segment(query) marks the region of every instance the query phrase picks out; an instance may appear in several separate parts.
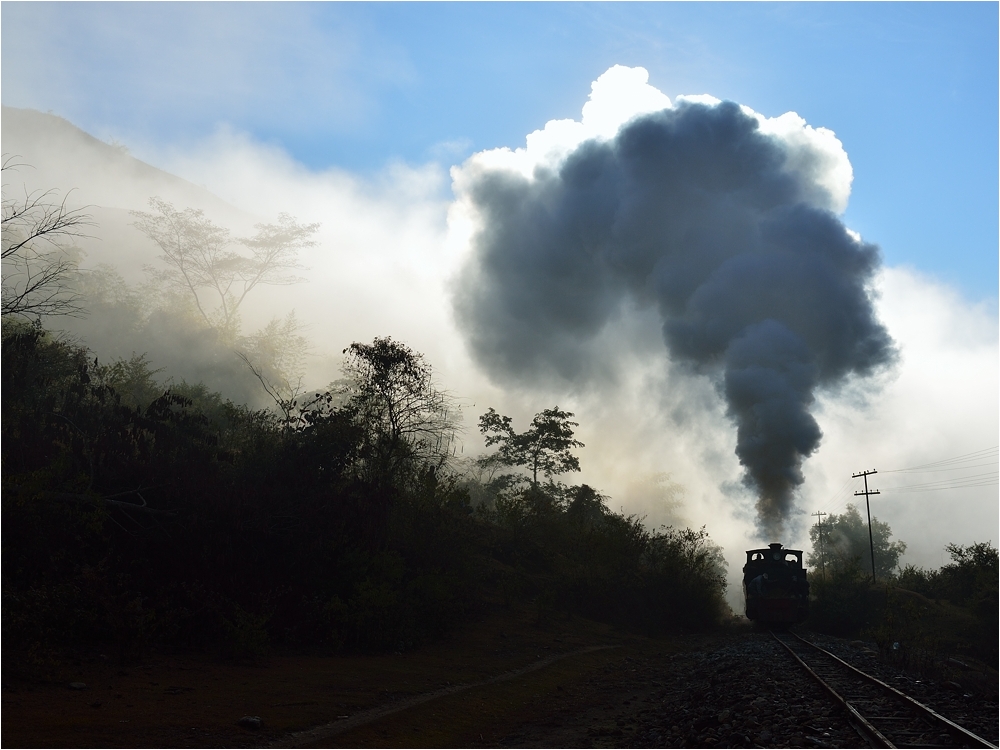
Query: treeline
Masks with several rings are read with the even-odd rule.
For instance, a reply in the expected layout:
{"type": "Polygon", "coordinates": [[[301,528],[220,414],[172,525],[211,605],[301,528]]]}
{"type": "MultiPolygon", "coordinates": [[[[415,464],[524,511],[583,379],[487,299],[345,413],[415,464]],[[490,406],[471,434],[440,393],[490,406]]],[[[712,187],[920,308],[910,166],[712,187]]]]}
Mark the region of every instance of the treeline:
{"type": "Polygon", "coordinates": [[[41,327],[6,319],[2,339],[2,413],[3,633],[6,658],[42,659],[66,647],[114,649],[121,658],[150,645],[214,648],[235,657],[262,658],[275,646],[313,646],[352,651],[398,650],[415,646],[495,607],[529,605],[544,619],[560,609],[651,631],[709,627],[726,611],[724,561],[703,530],[646,530],[640,519],[611,512],[597,490],[556,482],[557,475],[577,469],[570,413],[545,409],[524,434],[490,409],[480,426],[497,453],[464,468],[453,460],[456,412],[421,355],[388,338],[345,349],[344,379],[338,387],[290,400],[276,395],[276,408],[261,411],[228,401],[200,386],[177,385],[162,393],[143,357],[103,364],[83,347],[52,338],[41,327]]]}
{"type": "Polygon", "coordinates": [[[988,542],[965,545],[948,544],[945,549],[953,561],[936,570],[909,565],[903,567],[896,578],[899,586],[935,600],[946,600],[956,605],[965,607],[984,620],[996,621],[1000,605],[997,594],[1000,587],[1000,568],[997,548],[988,542]]]}
{"type": "Polygon", "coordinates": [[[876,583],[872,582],[871,555],[867,525],[854,505],[849,505],[844,513],[810,529],[815,552],[808,558],[812,568],[810,627],[837,635],[873,638],[888,659],[925,670],[955,652],[997,664],[1000,574],[998,551],[990,542],[945,546],[952,561],[935,570],[908,565],[899,567],[899,559],[907,544],[893,540],[889,524],[873,518],[871,539],[874,543],[876,583]]]}

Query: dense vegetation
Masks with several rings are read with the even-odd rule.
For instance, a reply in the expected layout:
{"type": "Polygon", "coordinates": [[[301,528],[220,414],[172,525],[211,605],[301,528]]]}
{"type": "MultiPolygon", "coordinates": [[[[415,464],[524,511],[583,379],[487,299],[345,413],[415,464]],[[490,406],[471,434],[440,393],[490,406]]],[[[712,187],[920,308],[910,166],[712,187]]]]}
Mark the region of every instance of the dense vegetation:
{"type": "Polygon", "coordinates": [[[571,415],[558,409],[542,411],[529,431],[520,435],[491,409],[482,429],[502,449],[475,465],[460,466],[453,459],[454,411],[421,356],[389,338],[347,348],[344,383],[334,389],[255,411],[183,382],[162,393],[143,357],[103,364],[83,347],[55,339],[38,326],[5,319],[2,343],[3,620],[5,657],[41,659],[65,647],[115,648],[121,657],[152,644],[215,648],[236,657],[262,657],[275,645],[324,647],[358,651],[408,648],[497,607],[527,603],[544,619],[560,609],[656,631],[709,626],[723,614],[724,562],[704,531],[645,529],[640,519],[610,512],[603,497],[589,486],[564,486],[554,476],[575,469],[571,415]]]}
{"type": "Polygon", "coordinates": [[[877,584],[872,582],[868,529],[855,507],[850,505],[845,513],[810,531],[816,547],[810,559],[813,567],[810,627],[837,635],[872,638],[887,657],[904,665],[931,671],[951,654],[966,655],[996,666],[998,635],[998,551],[990,542],[946,546],[953,562],[933,571],[909,565],[899,568],[898,559],[907,546],[901,541],[891,541],[891,530],[886,523],[873,519],[877,584]]]}

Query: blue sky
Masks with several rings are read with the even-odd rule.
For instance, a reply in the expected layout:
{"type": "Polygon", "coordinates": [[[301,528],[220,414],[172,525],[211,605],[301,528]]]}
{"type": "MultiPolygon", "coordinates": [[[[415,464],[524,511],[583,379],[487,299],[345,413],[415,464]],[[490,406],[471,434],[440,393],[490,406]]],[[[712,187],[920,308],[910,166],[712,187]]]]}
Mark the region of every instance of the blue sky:
{"type": "Polygon", "coordinates": [[[889,264],[908,264],[956,286],[970,299],[996,300],[998,269],[998,5],[994,3],[579,4],[575,3],[126,4],[2,3],[2,103],[53,111],[98,136],[177,146],[204,139],[222,123],[282,148],[311,169],[333,166],[372,175],[391,161],[457,163],[477,149],[523,145],[525,135],[555,118],[578,118],[592,81],[613,64],[646,67],[652,84],[668,95],[705,93],[746,104],[769,117],[794,109],[812,125],[834,129],[851,158],[856,179],[845,222],[882,247],[889,264]]]}

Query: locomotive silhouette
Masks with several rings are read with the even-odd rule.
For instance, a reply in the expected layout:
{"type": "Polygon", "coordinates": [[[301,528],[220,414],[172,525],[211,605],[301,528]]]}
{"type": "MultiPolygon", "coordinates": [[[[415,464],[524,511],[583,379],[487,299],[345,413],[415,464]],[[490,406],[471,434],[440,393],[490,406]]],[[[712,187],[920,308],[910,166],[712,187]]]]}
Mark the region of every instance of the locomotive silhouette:
{"type": "Polygon", "coordinates": [[[743,586],[746,606],[745,611],[747,618],[759,624],[773,626],[794,624],[804,621],[808,614],[809,585],[802,561],[803,551],[786,549],[779,543],[771,543],[767,549],[747,550],[747,562],[743,569],[743,586]]]}

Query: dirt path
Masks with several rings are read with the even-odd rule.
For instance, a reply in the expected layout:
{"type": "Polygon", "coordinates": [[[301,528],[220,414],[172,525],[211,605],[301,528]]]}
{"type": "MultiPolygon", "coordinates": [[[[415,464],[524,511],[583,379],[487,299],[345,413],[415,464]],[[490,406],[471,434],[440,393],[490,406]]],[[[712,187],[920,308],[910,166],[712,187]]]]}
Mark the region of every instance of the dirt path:
{"type": "Polygon", "coordinates": [[[318,747],[336,736],[385,718],[391,715],[412,709],[427,702],[469,690],[480,688],[514,680],[568,658],[577,657],[597,651],[621,648],[621,645],[596,645],[565,653],[552,655],[522,668],[503,673],[475,683],[455,685],[435,691],[415,696],[377,707],[325,725],[293,734],[277,742],[272,743],[270,747],[318,747]]]}
{"type": "MultiPolygon", "coordinates": [[[[410,653],[363,657],[311,655],[274,655],[264,667],[227,663],[210,654],[153,654],[123,668],[98,654],[86,654],[29,675],[13,673],[4,660],[1,744],[8,747],[250,747],[319,744],[354,746],[447,746],[495,743],[519,722],[530,721],[540,711],[578,694],[592,692],[585,682],[617,656],[647,642],[600,624],[578,618],[553,618],[540,623],[535,613],[504,611],[441,642],[410,653]],[[235,724],[243,715],[261,716],[262,728],[253,732],[235,724]],[[85,683],[85,689],[71,689],[70,683],[85,683]]],[[[661,642],[648,648],[665,648],[661,642]]]]}
{"type": "Polygon", "coordinates": [[[493,680],[446,695],[413,708],[396,711],[313,744],[303,742],[300,747],[598,747],[629,746],[636,737],[640,719],[654,701],[658,706],[662,691],[676,669],[672,659],[707,645],[714,647],[731,636],[708,636],[659,640],[625,637],[619,648],[578,652],[504,680],[493,680]]]}

